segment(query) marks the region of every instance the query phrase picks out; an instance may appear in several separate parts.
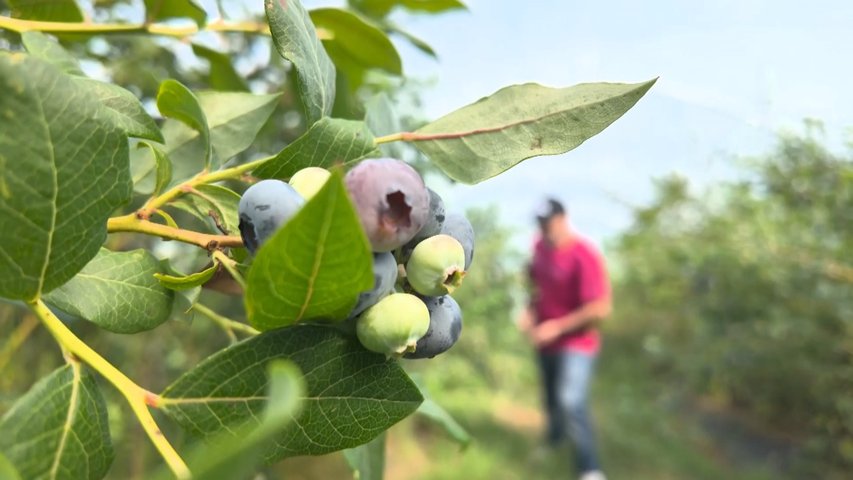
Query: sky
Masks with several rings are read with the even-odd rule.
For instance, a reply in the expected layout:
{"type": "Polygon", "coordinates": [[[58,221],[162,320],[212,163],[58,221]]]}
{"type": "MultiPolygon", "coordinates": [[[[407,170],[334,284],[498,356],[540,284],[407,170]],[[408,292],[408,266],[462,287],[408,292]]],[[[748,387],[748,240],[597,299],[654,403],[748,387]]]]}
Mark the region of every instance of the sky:
{"type": "Polygon", "coordinates": [[[681,0],[613,1],[542,1],[468,0],[469,9],[437,16],[395,13],[393,19],[432,45],[440,57],[437,62],[398,40],[406,76],[433,79],[433,86],[423,92],[425,114],[434,119],[508,85],[532,81],[556,87],[596,81],[635,82],[661,77],[655,86],[635,107],[600,134],[568,154],[527,160],[504,174],[476,185],[439,186],[448,204],[457,209],[498,204],[503,221],[519,231],[514,242],[526,248],[535,230],[530,215],[544,195],[555,195],[568,205],[574,226],[600,245],[630,225],[630,207],[650,202],[653,191],[652,179],[677,171],[698,187],[735,175],[732,157],[770,151],[778,131],[800,131],[804,117],[823,120],[829,144],[840,150],[853,123],[853,61],[853,2],[845,0],[812,2],[780,0],[720,0],[694,3],[681,0]]]}
{"type": "MultiPolygon", "coordinates": [[[[510,84],[534,82],[558,88],[586,82],[638,82],[660,77],[656,84],[637,105],[601,133],[567,154],[529,159],[506,172],[476,185],[449,185],[430,178],[427,183],[441,193],[452,210],[498,205],[502,221],[517,232],[512,242],[521,249],[528,248],[536,231],[531,215],[545,196],[554,196],[567,204],[574,227],[602,247],[630,225],[632,208],[650,203],[654,195],[653,180],[675,172],[688,178],[696,191],[739,174],[734,158],[769,153],[779,132],[802,131],[803,119],[812,118],[824,122],[829,147],[842,151],[853,130],[853,0],[711,0],[699,2],[680,0],[619,0],[583,1],[561,0],[464,0],[469,9],[437,15],[410,14],[404,10],[393,11],[391,19],[433,46],[439,60],[425,55],[400,38],[392,38],[401,54],[405,77],[430,83],[421,91],[426,118],[437,118],[510,84]]],[[[233,0],[235,8],[260,14],[261,0],[233,0]]],[[[307,8],[345,5],[345,0],[303,0],[307,8]]],[[[203,0],[208,12],[216,12],[215,0],[203,0]]]]}

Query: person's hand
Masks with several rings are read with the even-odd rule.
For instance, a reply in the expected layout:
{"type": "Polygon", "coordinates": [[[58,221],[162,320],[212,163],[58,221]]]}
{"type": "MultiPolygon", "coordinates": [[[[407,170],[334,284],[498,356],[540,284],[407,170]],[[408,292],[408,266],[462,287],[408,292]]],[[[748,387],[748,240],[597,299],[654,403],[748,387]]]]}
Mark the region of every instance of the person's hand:
{"type": "Polygon", "coordinates": [[[545,321],[533,328],[529,334],[531,339],[535,346],[540,347],[551,343],[559,338],[564,332],[559,322],[553,321],[545,321]]]}
{"type": "Polygon", "coordinates": [[[535,324],[534,315],[531,309],[529,307],[522,310],[519,314],[516,321],[519,330],[523,332],[528,333],[534,328],[535,324]]]}

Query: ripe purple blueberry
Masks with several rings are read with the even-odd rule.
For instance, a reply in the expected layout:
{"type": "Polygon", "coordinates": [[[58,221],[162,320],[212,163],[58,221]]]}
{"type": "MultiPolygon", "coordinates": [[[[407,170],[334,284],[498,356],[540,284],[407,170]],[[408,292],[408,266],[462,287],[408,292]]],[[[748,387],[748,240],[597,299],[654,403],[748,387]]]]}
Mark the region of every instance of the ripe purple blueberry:
{"type": "Polygon", "coordinates": [[[448,350],[456,343],[460,336],[462,328],[462,312],[458,303],[449,295],[438,297],[425,297],[424,301],[430,314],[430,322],[428,332],[417,341],[415,352],[405,353],[404,358],[417,359],[432,358],[448,350]]]}
{"type": "Polygon", "coordinates": [[[465,253],[463,247],[455,238],[441,234],[422,240],[414,249],[406,265],[406,273],[408,282],[417,293],[427,296],[438,296],[452,293],[461,283],[464,276],[465,253]]]}
{"type": "Polygon", "coordinates": [[[383,158],[363,160],[346,174],[345,180],[346,186],[358,213],[360,220],[374,251],[379,252],[389,252],[403,245],[412,239],[426,224],[429,211],[429,193],[420,175],[406,163],[395,159],[383,158]]]}
{"type": "Polygon", "coordinates": [[[369,350],[391,356],[398,356],[415,349],[418,340],[425,335],[429,328],[430,318],[429,312],[423,301],[414,295],[403,293],[394,293],[384,298],[368,309],[357,319],[356,326],[357,337],[364,347],[369,350]]]}
{"type": "Polygon", "coordinates": [[[244,193],[239,203],[238,209],[239,217],[239,228],[244,245],[251,253],[255,253],[260,246],[278,229],[294,216],[304,203],[304,199],[288,184],[279,180],[263,180],[249,187],[244,193]]]}

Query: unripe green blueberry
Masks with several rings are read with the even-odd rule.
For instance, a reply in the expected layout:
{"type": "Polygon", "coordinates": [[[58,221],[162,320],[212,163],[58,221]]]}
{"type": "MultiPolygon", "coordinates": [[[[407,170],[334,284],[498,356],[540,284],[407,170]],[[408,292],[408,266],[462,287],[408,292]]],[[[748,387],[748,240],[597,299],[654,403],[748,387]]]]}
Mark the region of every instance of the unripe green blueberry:
{"type": "Polygon", "coordinates": [[[306,201],[311,199],[323,186],[330,176],[330,171],[319,167],[306,167],[296,172],[290,179],[289,183],[306,201]]]}
{"type": "Polygon", "coordinates": [[[465,252],[459,241],[448,235],[441,234],[425,239],[416,245],[406,265],[407,279],[412,288],[419,294],[427,296],[439,296],[452,293],[461,283],[465,273],[465,252]]]}
{"type": "Polygon", "coordinates": [[[429,328],[430,320],[430,315],[427,307],[422,300],[413,295],[404,293],[394,293],[384,298],[368,309],[357,319],[356,326],[357,337],[366,349],[379,353],[398,356],[414,350],[418,340],[425,335],[429,328]]]}

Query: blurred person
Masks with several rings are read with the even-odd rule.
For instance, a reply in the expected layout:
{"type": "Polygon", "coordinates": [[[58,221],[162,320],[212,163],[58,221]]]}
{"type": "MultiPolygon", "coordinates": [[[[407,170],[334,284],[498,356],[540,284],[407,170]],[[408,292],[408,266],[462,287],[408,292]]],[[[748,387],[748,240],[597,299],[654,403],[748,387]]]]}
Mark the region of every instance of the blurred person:
{"type": "Polygon", "coordinates": [[[544,404],[547,415],[547,445],[552,448],[559,446],[567,437],[572,441],[575,451],[575,462],[580,480],[605,480],[598,458],[595,436],[587,405],[589,387],[601,341],[598,325],[611,312],[611,293],[608,275],[603,257],[590,241],[577,234],[571,227],[565,208],[559,201],[551,198],[545,200],[536,213],[541,235],[535,242],[528,273],[532,289],[529,304],[518,317],[519,328],[527,334],[536,348],[543,387],[544,404]]]}

